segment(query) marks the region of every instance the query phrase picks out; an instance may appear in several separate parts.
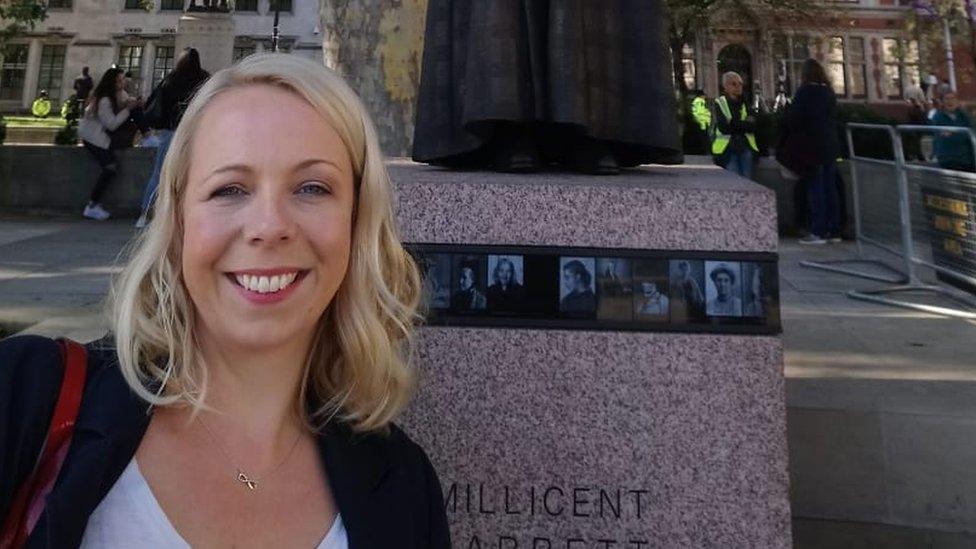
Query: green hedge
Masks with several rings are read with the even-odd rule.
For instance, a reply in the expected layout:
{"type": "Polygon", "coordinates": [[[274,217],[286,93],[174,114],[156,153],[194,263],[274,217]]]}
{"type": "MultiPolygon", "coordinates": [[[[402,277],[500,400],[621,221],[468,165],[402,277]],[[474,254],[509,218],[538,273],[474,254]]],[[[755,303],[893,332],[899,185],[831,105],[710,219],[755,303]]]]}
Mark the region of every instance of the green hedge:
{"type": "MultiPolygon", "coordinates": [[[[842,157],[848,158],[847,138],[845,129],[847,124],[853,122],[860,123],[893,125],[901,123],[897,120],[880,114],[865,105],[859,104],[840,104],[837,111],[838,137],[842,157]]],[[[856,153],[860,156],[883,159],[893,159],[893,154],[891,140],[885,132],[861,130],[854,132],[854,144],[856,153]]],[[[766,154],[777,145],[785,120],[785,113],[782,111],[777,113],[762,113],[757,118],[757,136],[762,154],[766,154]]]]}

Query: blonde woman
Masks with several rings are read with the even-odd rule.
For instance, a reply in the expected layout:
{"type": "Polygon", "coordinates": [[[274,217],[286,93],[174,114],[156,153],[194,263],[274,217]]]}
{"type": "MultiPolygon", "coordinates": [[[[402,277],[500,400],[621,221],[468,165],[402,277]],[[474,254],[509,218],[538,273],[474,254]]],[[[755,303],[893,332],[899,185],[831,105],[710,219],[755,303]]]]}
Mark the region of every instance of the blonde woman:
{"type": "MultiPolygon", "coordinates": [[[[104,548],[113,547],[450,547],[440,483],[425,453],[391,422],[409,399],[413,379],[408,363],[410,338],[420,291],[418,271],[396,237],[388,181],[374,129],[358,98],[340,78],[319,64],[290,55],[255,55],[218,73],[197,92],[176,131],[163,168],[155,220],[136,243],[125,268],[114,283],[111,307],[115,344],[89,345],[87,382],[73,438],[58,479],[32,529],[28,546],[104,548]]],[[[60,382],[61,360],[53,341],[29,337],[0,343],[0,512],[5,514],[12,494],[37,458],[60,382]]]]}

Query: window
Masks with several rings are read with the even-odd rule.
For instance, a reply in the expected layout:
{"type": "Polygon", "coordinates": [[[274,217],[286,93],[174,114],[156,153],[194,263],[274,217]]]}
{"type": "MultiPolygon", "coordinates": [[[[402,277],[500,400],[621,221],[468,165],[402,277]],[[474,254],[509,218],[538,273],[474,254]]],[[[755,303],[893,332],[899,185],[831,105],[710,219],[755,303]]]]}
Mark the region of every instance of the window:
{"type": "Polygon", "coordinates": [[[803,35],[774,35],[772,41],[772,52],[777,74],[777,93],[782,92],[792,96],[799,84],[803,62],[810,57],[810,38],[803,35]]]}
{"type": "Polygon", "coordinates": [[[848,40],[848,70],[850,78],[849,83],[849,93],[851,98],[862,99],[867,97],[866,59],[865,50],[865,40],[861,37],[850,37],[848,40]]]}
{"type": "Polygon", "coordinates": [[[237,0],[234,4],[235,11],[240,12],[257,12],[258,8],[258,4],[257,0],[237,0]]]}
{"type": "Polygon", "coordinates": [[[236,62],[254,53],[255,53],[255,48],[252,44],[251,46],[235,46],[233,50],[233,62],[236,62]]]}
{"type": "Polygon", "coordinates": [[[129,10],[140,10],[144,9],[141,0],[125,0],[124,9],[129,10]]]}
{"type": "Polygon", "coordinates": [[[280,10],[283,12],[292,12],[292,0],[270,0],[269,11],[273,13],[276,9],[276,5],[280,5],[280,10]]]}
{"type": "Polygon", "coordinates": [[[28,50],[28,45],[24,44],[9,45],[2,61],[2,68],[0,68],[0,100],[22,101],[24,92],[24,84],[27,66],[28,50]]]}
{"type": "Polygon", "coordinates": [[[843,37],[831,37],[828,39],[827,58],[827,66],[826,64],[827,75],[833,87],[835,94],[840,97],[847,97],[847,78],[845,62],[845,42],[843,37]]]}
{"type": "Polygon", "coordinates": [[[682,62],[684,70],[684,81],[686,89],[695,89],[697,86],[697,69],[696,65],[695,52],[692,46],[688,44],[685,44],[682,49],[682,62]]]}
{"type": "Polygon", "coordinates": [[[884,38],[883,43],[884,65],[884,93],[888,99],[900,99],[904,97],[905,90],[910,86],[920,84],[918,43],[914,41],[908,41],[890,38],[884,38]]]}
{"type": "Polygon", "coordinates": [[[843,37],[835,36],[828,39],[826,63],[825,67],[835,93],[840,97],[858,99],[867,97],[866,70],[864,43],[864,39],[860,37],[843,37]]]}
{"type": "Polygon", "coordinates": [[[184,11],[184,0],[160,0],[160,11],[184,11]]]}
{"type": "Polygon", "coordinates": [[[133,87],[137,90],[141,90],[141,73],[142,65],[141,65],[143,49],[143,45],[123,45],[119,47],[119,54],[116,66],[126,72],[131,72],[131,78],[133,87]]]}
{"type": "Polygon", "coordinates": [[[154,89],[173,68],[174,62],[174,54],[175,48],[172,46],[156,46],[153,70],[152,88],[154,89]]]}
{"type": "Polygon", "coordinates": [[[72,0],[48,0],[48,8],[59,9],[72,9],[72,0]]]}
{"type": "Polygon", "coordinates": [[[37,89],[38,95],[41,90],[46,90],[52,102],[56,105],[62,100],[62,87],[66,47],[65,45],[44,45],[42,49],[37,89]]]}

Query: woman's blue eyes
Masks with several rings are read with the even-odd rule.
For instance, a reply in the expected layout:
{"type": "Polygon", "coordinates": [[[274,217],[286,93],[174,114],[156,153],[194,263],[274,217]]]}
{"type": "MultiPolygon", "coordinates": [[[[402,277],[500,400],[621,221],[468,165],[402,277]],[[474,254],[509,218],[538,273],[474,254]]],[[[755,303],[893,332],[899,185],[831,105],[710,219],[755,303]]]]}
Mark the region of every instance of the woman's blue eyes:
{"type": "MultiPolygon", "coordinates": [[[[331,193],[330,189],[322,183],[308,182],[301,185],[295,193],[316,196],[323,196],[331,193]]],[[[233,184],[220,187],[211,194],[211,198],[234,197],[232,196],[246,195],[247,191],[239,185],[233,184]]]]}

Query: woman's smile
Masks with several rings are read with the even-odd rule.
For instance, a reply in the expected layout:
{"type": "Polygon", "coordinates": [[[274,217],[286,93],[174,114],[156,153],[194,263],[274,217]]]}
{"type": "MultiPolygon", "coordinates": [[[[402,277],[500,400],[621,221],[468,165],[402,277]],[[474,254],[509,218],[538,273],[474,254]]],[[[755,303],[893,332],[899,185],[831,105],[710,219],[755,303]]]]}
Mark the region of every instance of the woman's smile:
{"type": "Polygon", "coordinates": [[[249,301],[256,304],[268,304],[281,302],[293,293],[310,271],[306,269],[287,267],[282,268],[241,270],[226,273],[226,277],[235,285],[240,295],[249,301]]]}

